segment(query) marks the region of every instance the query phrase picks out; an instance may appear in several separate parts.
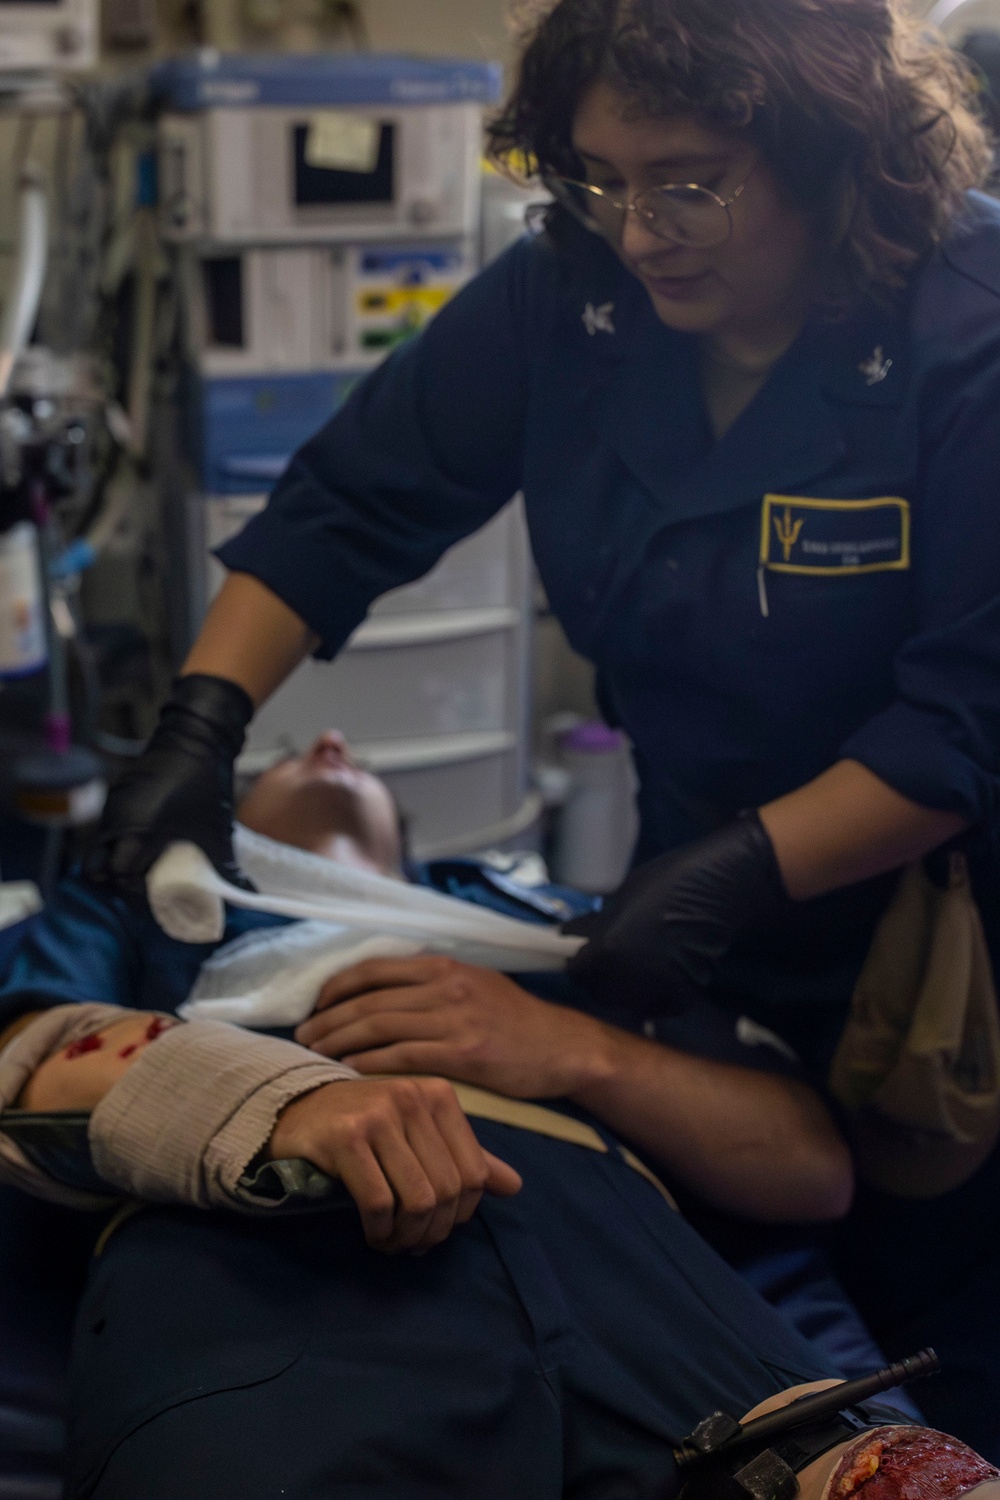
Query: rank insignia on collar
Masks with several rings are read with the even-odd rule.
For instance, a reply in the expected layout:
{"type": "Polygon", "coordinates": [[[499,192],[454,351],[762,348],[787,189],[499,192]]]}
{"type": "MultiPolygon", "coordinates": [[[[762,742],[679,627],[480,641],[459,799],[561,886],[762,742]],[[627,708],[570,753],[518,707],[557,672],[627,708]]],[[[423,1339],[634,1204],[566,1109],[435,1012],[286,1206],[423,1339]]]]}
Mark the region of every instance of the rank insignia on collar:
{"type": "Polygon", "coordinates": [[[873,386],[885,380],[893,364],[892,359],[884,356],[883,346],[877,345],[871,356],[859,363],[858,369],[869,387],[873,386]]]}
{"type": "Polygon", "coordinates": [[[612,316],[615,305],[612,301],[595,308],[592,302],[588,302],[582,315],[582,320],[588,335],[595,336],[599,331],[613,336],[616,332],[612,316]]]}

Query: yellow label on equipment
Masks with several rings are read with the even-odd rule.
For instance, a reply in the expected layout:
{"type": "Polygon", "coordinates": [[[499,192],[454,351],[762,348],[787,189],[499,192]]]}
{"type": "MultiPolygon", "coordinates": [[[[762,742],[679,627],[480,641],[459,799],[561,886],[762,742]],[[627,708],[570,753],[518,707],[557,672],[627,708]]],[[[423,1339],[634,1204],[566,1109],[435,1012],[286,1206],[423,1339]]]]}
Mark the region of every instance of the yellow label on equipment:
{"type": "Polygon", "coordinates": [[[435,313],[452,297],[457,289],[454,285],[432,285],[428,286],[367,288],[358,294],[357,309],[364,314],[395,314],[408,311],[415,308],[428,315],[435,313]]]}
{"type": "Polygon", "coordinates": [[[847,500],[809,498],[769,494],[764,497],[761,522],[760,565],[774,572],[828,576],[902,570],[910,568],[910,505],[905,499],[893,497],[847,500]]]}

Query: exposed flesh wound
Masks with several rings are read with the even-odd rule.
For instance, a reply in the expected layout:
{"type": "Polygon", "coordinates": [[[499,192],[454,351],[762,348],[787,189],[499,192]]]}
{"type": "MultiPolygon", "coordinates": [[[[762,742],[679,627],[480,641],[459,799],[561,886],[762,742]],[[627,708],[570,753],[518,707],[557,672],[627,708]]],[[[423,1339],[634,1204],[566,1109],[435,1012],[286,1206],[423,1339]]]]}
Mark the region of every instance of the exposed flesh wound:
{"type": "Polygon", "coordinates": [[[128,1045],[117,1054],[122,1059],[126,1059],[133,1055],[143,1047],[155,1040],[167,1030],[172,1028],[177,1022],[163,1017],[154,1017],[147,1028],[144,1034],[139,1040],[128,1045]]]}
{"type": "Polygon", "coordinates": [[[828,1489],[829,1500],[920,1500],[955,1500],[986,1481],[1000,1477],[1000,1472],[966,1445],[949,1436],[929,1429],[909,1427],[876,1429],[848,1449],[828,1489]]]}
{"type": "Polygon", "coordinates": [[[104,1045],[104,1040],[100,1034],[91,1034],[78,1040],[65,1049],[64,1056],[66,1060],[73,1060],[85,1055],[102,1049],[104,1045]]]}

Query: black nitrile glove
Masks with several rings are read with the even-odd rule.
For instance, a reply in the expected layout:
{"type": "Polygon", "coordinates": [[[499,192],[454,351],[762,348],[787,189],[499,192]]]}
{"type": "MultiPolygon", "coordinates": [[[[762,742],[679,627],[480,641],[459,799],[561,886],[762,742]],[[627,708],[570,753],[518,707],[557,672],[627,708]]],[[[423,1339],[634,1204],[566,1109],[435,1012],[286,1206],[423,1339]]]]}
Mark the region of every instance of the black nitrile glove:
{"type": "Polygon", "coordinates": [[[570,975],[599,998],[642,1008],[645,1014],[678,1012],[706,993],[735,938],[762,922],[771,924],[791,910],[771,841],[756,812],[750,812],[693,842],[648,861],[633,871],[597,912],[578,918],[564,926],[564,932],[589,939],[568,966],[570,975]]]}
{"type": "Polygon", "coordinates": [[[233,806],[233,767],[255,708],[249,695],[233,682],[213,676],[194,674],[177,679],[161,712],[159,724],[141,756],[112,786],[85,873],[135,899],[145,895],[145,875],[164,848],[176,841],[190,841],[201,847],[223,878],[244,886],[248,884],[236,865],[232,844],[233,806]]]}

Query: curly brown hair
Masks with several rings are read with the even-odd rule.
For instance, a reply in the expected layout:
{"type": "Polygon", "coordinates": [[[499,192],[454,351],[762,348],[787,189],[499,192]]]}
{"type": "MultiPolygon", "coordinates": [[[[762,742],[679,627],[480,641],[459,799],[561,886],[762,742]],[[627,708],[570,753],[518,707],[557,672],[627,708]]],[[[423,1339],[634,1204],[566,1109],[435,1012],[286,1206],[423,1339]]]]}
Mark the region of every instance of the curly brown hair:
{"type": "Polygon", "coordinates": [[[571,141],[572,121],[582,96],[595,81],[605,81],[645,115],[692,114],[710,126],[746,133],[757,144],[791,200],[828,228],[835,245],[833,300],[845,301],[862,292],[883,296],[896,291],[945,234],[961,208],[965,191],[986,181],[992,163],[989,140],[974,107],[971,74],[963,59],[904,12],[902,0],[557,0],[519,0],[523,50],[514,92],[491,128],[491,153],[501,162],[519,158],[560,174],[583,175],[571,141]]]}

